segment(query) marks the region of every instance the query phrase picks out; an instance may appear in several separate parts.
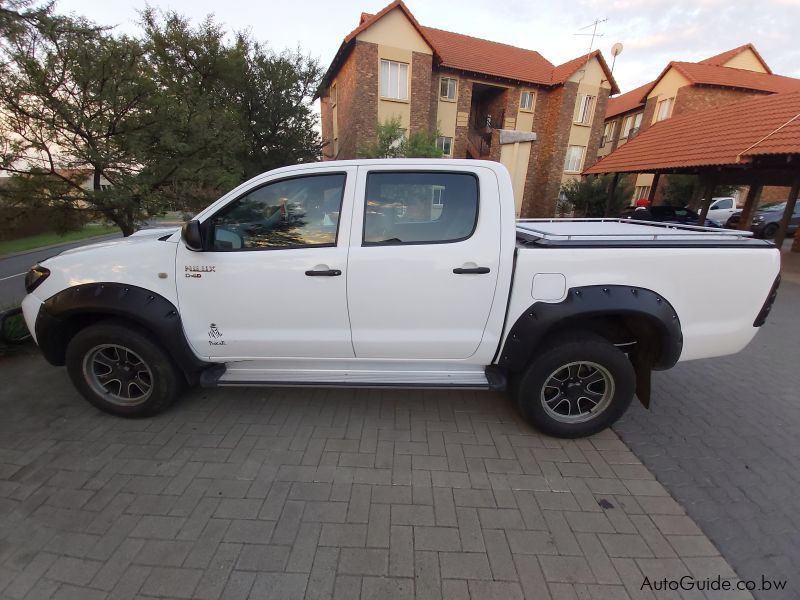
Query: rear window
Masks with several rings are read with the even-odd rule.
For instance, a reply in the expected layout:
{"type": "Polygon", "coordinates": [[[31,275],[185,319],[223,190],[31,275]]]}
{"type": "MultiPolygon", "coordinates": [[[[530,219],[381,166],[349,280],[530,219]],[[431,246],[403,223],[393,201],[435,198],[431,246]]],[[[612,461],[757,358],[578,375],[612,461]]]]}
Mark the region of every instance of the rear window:
{"type": "Polygon", "coordinates": [[[479,203],[477,177],[467,173],[424,172],[375,172],[368,175],[366,188],[363,245],[372,245],[450,243],[468,239],[473,233],[477,223],[479,203]]]}

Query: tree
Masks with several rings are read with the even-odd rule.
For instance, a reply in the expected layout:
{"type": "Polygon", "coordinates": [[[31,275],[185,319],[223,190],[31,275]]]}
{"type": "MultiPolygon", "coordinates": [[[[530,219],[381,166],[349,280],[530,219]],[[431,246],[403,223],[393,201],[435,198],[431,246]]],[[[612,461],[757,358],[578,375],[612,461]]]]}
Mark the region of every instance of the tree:
{"type": "Polygon", "coordinates": [[[377,140],[373,143],[362,146],[359,150],[358,155],[365,158],[441,158],[443,154],[436,144],[436,140],[439,135],[439,131],[417,131],[406,138],[405,131],[399,118],[393,118],[377,125],[377,140]]]}
{"type": "MultiPolygon", "coordinates": [[[[697,188],[702,185],[698,176],[690,175],[673,174],[665,176],[666,180],[661,196],[664,204],[671,206],[684,207],[692,203],[697,192],[701,192],[697,188]]],[[[717,185],[714,189],[713,196],[728,196],[732,195],[739,189],[738,186],[728,185],[717,185]]],[[[702,199],[698,197],[697,200],[701,201],[702,199]]]]}
{"type": "Polygon", "coordinates": [[[56,209],[88,212],[113,221],[126,236],[134,231],[138,223],[168,208],[197,209],[251,175],[279,166],[318,158],[321,144],[310,99],[321,75],[318,63],[298,52],[274,54],[242,33],[229,40],[227,32],[210,17],[196,26],[176,13],[161,14],[149,8],[142,13],[140,37],[121,36],[81,18],[54,15],[50,3],[37,8],[32,0],[12,0],[12,4],[0,5],[0,27],[4,36],[0,49],[0,105],[6,142],[0,161],[0,170],[25,178],[25,194],[15,200],[20,205],[45,205],[56,209]],[[88,171],[90,186],[83,182],[88,171]]]}
{"type": "MultiPolygon", "coordinates": [[[[577,179],[570,179],[562,185],[561,192],[565,199],[570,204],[577,215],[585,217],[604,217],[612,175],[604,175],[597,177],[584,177],[577,179]]],[[[620,179],[616,187],[612,202],[611,215],[616,215],[626,205],[631,194],[631,189],[626,179],[620,179]]]]}

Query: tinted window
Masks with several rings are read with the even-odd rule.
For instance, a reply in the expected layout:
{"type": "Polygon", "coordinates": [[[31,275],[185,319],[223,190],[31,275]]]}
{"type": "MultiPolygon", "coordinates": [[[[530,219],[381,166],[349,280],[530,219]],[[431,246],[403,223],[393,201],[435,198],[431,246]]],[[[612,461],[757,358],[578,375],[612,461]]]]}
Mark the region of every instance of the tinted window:
{"type": "Polygon", "coordinates": [[[733,201],[730,199],[724,199],[726,200],[721,200],[716,203],[715,205],[715,209],[729,209],[733,207],[733,201]]]}
{"type": "Polygon", "coordinates": [[[365,245],[452,242],[462,240],[471,236],[476,226],[478,213],[478,182],[474,175],[461,173],[403,172],[399,173],[369,173],[367,180],[363,241],[365,245]]]}
{"type": "Polygon", "coordinates": [[[670,218],[675,217],[676,211],[673,207],[665,206],[657,206],[653,207],[650,207],[650,211],[653,216],[659,218],[670,218]]]}
{"type": "Polygon", "coordinates": [[[346,175],[341,174],[300,177],[273,182],[253,190],[229,205],[212,218],[213,249],[219,251],[273,249],[335,245],[346,175]]]}

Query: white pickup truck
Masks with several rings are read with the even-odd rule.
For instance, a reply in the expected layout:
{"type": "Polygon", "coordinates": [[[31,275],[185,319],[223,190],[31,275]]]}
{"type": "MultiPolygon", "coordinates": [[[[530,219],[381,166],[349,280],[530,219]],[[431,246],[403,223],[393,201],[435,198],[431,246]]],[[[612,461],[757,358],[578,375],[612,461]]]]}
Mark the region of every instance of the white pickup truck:
{"type": "Polygon", "coordinates": [[[144,230],[126,239],[66,251],[35,266],[26,278],[25,319],[49,363],[66,366],[77,389],[97,407],[121,416],[149,416],[167,407],[188,383],[210,386],[263,385],[510,389],[523,415],[544,432],[563,437],[585,436],[609,426],[624,413],[635,393],[647,405],[651,370],[668,369],[678,362],[739,352],[752,340],[773,303],[779,278],[779,253],[772,244],[736,231],[614,220],[516,220],[511,180],[503,165],[489,161],[408,159],[347,161],[297,165],[265,173],[232,190],[179,230],[144,230]]]}

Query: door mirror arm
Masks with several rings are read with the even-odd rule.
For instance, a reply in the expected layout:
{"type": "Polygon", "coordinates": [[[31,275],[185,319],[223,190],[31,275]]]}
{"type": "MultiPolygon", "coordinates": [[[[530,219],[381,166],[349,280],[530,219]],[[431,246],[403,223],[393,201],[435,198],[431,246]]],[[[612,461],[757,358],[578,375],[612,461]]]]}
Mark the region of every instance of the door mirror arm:
{"type": "Polygon", "coordinates": [[[187,249],[196,252],[200,252],[204,250],[202,230],[200,222],[196,220],[191,220],[183,225],[181,233],[181,238],[187,249]]]}

